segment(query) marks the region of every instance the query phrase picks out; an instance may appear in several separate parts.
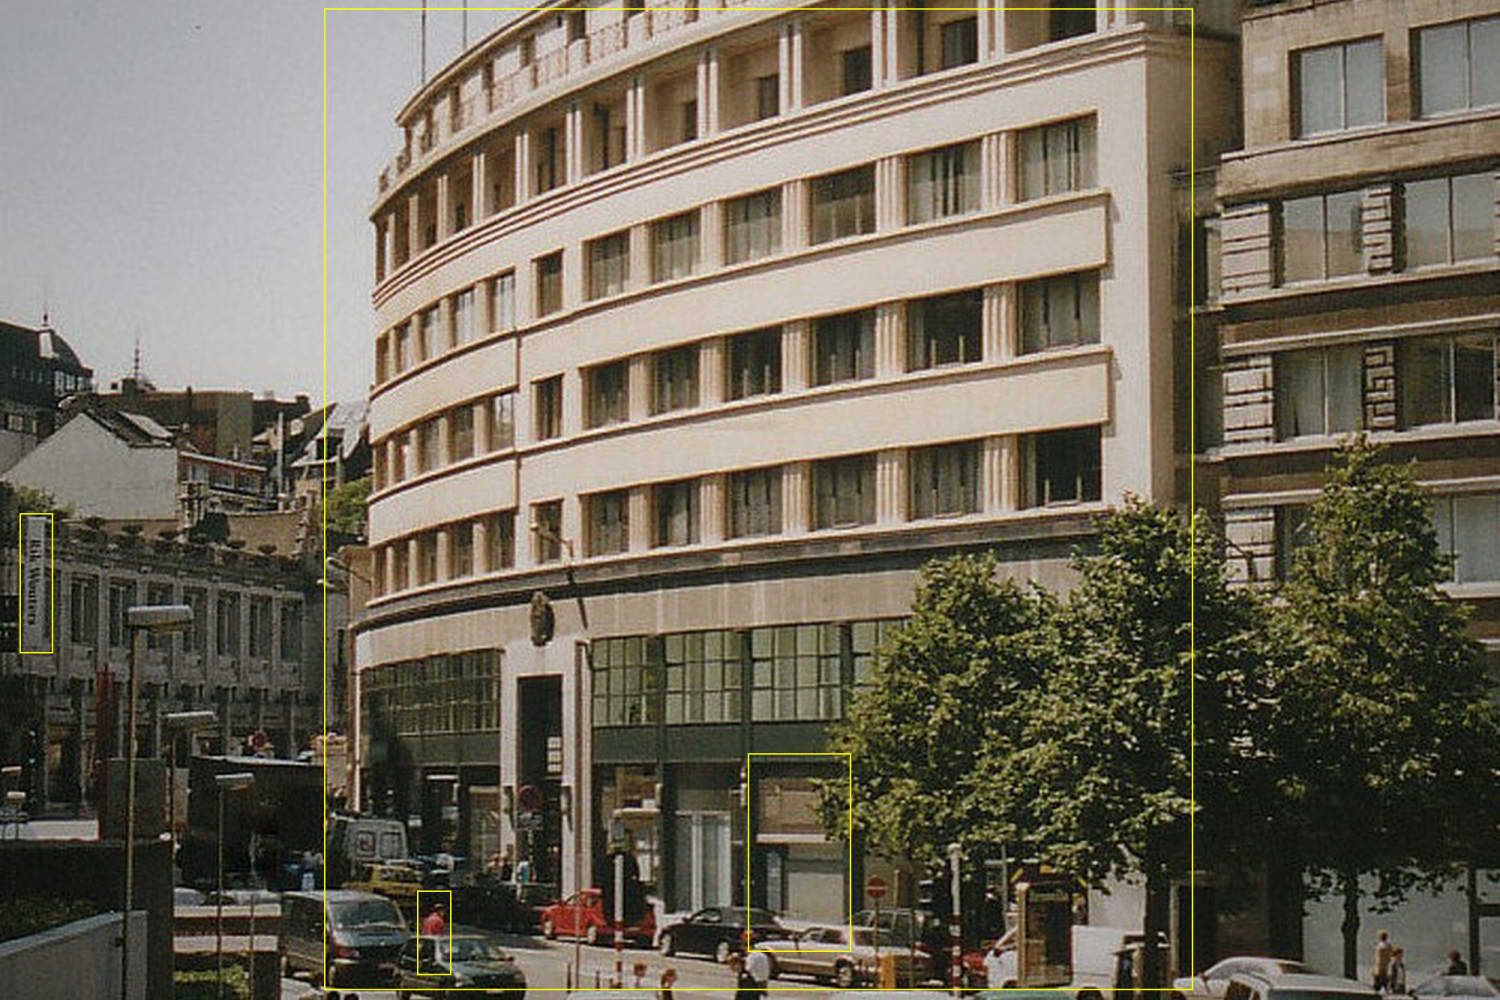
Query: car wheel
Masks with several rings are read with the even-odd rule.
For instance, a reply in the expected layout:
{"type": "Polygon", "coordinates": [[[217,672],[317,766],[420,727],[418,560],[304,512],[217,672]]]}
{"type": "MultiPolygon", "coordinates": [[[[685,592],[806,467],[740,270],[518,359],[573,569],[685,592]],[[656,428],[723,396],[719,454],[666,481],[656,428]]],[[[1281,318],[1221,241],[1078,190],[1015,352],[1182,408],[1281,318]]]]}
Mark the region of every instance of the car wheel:
{"type": "Polygon", "coordinates": [[[841,989],[850,989],[855,983],[855,972],[853,964],[842,960],[835,967],[835,983],[841,989]]]}
{"type": "Polygon", "coordinates": [[[658,950],[661,955],[669,957],[674,954],[674,944],[672,934],[668,932],[661,934],[658,943],[658,950]]]}
{"type": "Polygon", "coordinates": [[[585,929],[584,939],[586,943],[592,946],[598,944],[599,934],[598,924],[591,924],[585,929]]]}
{"type": "Polygon", "coordinates": [[[727,964],[731,953],[731,947],[728,941],[720,941],[716,946],[714,954],[715,961],[720,964],[727,964]]]}
{"type": "Polygon", "coordinates": [[[554,922],[551,919],[543,920],[542,929],[543,936],[549,940],[556,940],[556,930],[554,922]]]}

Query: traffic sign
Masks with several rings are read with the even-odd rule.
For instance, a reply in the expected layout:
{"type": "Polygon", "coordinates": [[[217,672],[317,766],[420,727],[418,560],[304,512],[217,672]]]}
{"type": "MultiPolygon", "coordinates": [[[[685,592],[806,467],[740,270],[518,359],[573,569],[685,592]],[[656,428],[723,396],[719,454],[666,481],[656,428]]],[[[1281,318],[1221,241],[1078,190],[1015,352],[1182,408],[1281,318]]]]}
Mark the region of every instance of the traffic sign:
{"type": "Polygon", "coordinates": [[[879,899],[884,897],[887,893],[887,884],[884,879],[875,875],[871,875],[867,880],[865,886],[866,894],[873,899],[879,899]]]}

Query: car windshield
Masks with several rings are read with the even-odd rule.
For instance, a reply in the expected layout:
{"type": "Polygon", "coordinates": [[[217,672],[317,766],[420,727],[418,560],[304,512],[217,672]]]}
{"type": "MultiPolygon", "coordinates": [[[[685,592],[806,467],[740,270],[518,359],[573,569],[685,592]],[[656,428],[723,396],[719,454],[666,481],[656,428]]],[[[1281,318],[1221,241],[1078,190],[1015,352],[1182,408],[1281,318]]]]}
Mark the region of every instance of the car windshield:
{"type": "Polygon", "coordinates": [[[745,910],[736,908],[725,913],[733,916],[726,916],[726,921],[739,925],[744,923],[747,915],[750,925],[778,925],[777,919],[771,911],[762,909],[753,909],[745,910]]]}
{"type": "Polygon", "coordinates": [[[449,961],[462,962],[497,961],[506,958],[505,954],[496,942],[483,938],[454,938],[447,956],[449,961]]]}
{"type": "MultiPolygon", "coordinates": [[[[873,929],[855,929],[854,934],[854,944],[862,946],[871,946],[875,943],[876,933],[873,929]]],[[[898,942],[895,935],[888,930],[880,930],[878,936],[878,943],[883,946],[905,942],[898,942]]]]}
{"type": "Polygon", "coordinates": [[[1417,986],[1414,992],[1419,995],[1428,996],[1496,996],[1500,994],[1483,976],[1442,976],[1417,986]]]}
{"type": "Polygon", "coordinates": [[[330,908],[333,923],[337,926],[343,928],[364,927],[368,926],[401,928],[405,927],[395,905],[387,901],[371,899],[337,904],[333,904],[330,908]]]}

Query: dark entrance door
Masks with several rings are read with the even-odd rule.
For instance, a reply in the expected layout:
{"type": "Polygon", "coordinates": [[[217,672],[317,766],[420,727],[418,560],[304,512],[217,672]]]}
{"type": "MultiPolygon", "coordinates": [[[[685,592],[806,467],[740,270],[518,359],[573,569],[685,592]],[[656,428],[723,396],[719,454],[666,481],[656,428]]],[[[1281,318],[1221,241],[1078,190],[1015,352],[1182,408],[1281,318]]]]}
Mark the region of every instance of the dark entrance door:
{"type": "Polygon", "coordinates": [[[560,790],[564,767],[562,729],[562,677],[554,676],[520,678],[518,686],[518,766],[519,788],[534,787],[539,793],[538,809],[523,808],[519,792],[515,817],[520,847],[519,856],[529,859],[536,881],[561,883],[561,859],[560,790]]]}

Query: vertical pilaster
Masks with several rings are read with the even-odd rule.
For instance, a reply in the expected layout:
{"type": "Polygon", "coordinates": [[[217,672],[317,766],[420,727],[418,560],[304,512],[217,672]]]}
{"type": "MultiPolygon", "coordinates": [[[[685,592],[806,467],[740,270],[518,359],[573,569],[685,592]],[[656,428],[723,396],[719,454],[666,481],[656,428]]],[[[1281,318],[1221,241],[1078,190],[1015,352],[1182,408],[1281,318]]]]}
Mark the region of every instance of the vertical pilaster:
{"type": "Polygon", "coordinates": [[[706,107],[707,118],[705,122],[706,134],[716,134],[721,130],[722,117],[721,113],[722,69],[718,47],[712,47],[706,50],[703,57],[706,65],[706,99],[700,94],[700,107],[706,107]]]}
{"type": "Polygon", "coordinates": [[[981,209],[986,210],[995,209],[1003,203],[1002,195],[1003,177],[1003,133],[989,133],[980,138],[980,187],[981,209]]]}
{"type": "Polygon", "coordinates": [[[487,217],[496,207],[489,204],[488,158],[482,149],[471,157],[471,209],[474,223],[477,223],[487,217]]]}
{"type": "Polygon", "coordinates": [[[791,108],[793,53],[793,44],[792,39],[793,23],[789,21],[781,23],[777,38],[778,70],[778,110],[784,112],[791,108]]]}
{"type": "Polygon", "coordinates": [[[983,290],[982,319],[982,359],[988,362],[1002,362],[1010,360],[1015,356],[1016,347],[1015,332],[1015,283],[1002,283],[985,286],[983,290]]]}
{"type": "Polygon", "coordinates": [[[1363,191],[1361,210],[1361,237],[1364,267],[1369,273],[1388,273],[1394,268],[1393,185],[1387,182],[1368,186],[1363,191]]]}
{"type": "Polygon", "coordinates": [[[790,63],[788,77],[789,86],[788,101],[781,106],[783,111],[802,109],[805,105],[806,70],[808,46],[807,42],[806,22],[801,19],[797,19],[789,23],[790,37],[790,63]]]}
{"type": "Polygon", "coordinates": [[[708,545],[723,541],[727,534],[726,525],[726,503],[727,475],[721,473],[704,476],[700,481],[699,509],[700,515],[700,540],[708,545]]]}
{"type": "Polygon", "coordinates": [[[404,543],[398,542],[384,546],[381,554],[384,565],[385,592],[395,592],[404,588],[406,582],[397,578],[397,560],[396,545],[404,543]]]}
{"type": "Polygon", "coordinates": [[[490,542],[489,538],[490,524],[488,517],[480,517],[473,521],[473,556],[475,575],[482,575],[502,568],[490,564],[490,542]]]}
{"type": "Polygon", "coordinates": [[[628,359],[628,384],[627,388],[628,402],[628,416],[631,421],[638,421],[644,419],[650,414],[651,404],[651,360],[648,354],[637,354],[628,359]]]}
{"type": "Polygon", "coordinates": [[[793,392],[806,389],[810,385],[809,356],[810,321],[803,319],[795,319],[782,324],[782,364],[783,392],[793,392]]]}
{"type": "Polygon", "coordinates": [[[909,520],[907,461],[907,448],[889,448],[878,450],[876,458],[876,520],[878,524],[898,524],[909,520]]]}
{"type": "Polygon", "coordinates": [[[451,210],[450,185],[450,175],[445,171],[439,173],[436,178],[436,194],[435,201],[437,218],[436,223],[437,238],[440,241],[453,234],[453,220],[451,210]]]}
{"type": "Polygon", "coordinates": [[[422,247],[421,214],[421,198],[420,193],[414,193],[408,196],[408,211],[407,215],[408,223],[408,260],[416,256],[422,247]]]}
{"type": "Polygon", "coordinates": [[[439,325],[434,342],[435,349],[440,353],[451,348],[456,345],[456,329],[453,312],[453,296],[444,296],[439,303],[439,325]]]}
{"type": "Polygon", "coordinates": [[[986,4],[982,2],[977,4],[976,13],[977,53],[979,62],[988,61],[992,56],[993,10],[986,4]]]}
{"type": "Polygon", "coordinates": [[[989,436],[984,440],[982,460],[982,510],[986,513],[1005,513],[1017,510],[1019,505],[1019,441],[1016,435],[989,436]]]}
{"type": "Polygon", "coordinates": [[[880,303],[876,308],[875,346],[876,378],[888,378],[904,373],[906,368],[905,320],[906,314],[904,302],[880,303]]]}
{"type": "Polygon", "coordinates": [[[880,89],[888,85],[886,73],[886,49],[884,0],[873,0],[869,14],[870,20],[871,54],[871,77],[872,89],[880,89]]]}
{"type": "Polygon", "coordinates": [[[802,180],[793,180],[782,184],[782,217],[783,224],[782,243],[784,250],[794,250],[808,245],[809,236],[806,199],[806,182],[802,180]]]}
{"type": "Polygon", "coordinates": [[[723,265],[723,232],[722,228],[723,202],[717,200],[706,203],[700,210],[700,263],[703,271],[710,272],[723,265]]]}
{"type": "Polygon", "coordinates": [[[429,457],[429,468],[435,469],[443,467],[451,461],[452,449],[452,420],[450,414],[445,414],[437,418],[439,431],[438,438],[437,455],[429,457]]]}
{"type": "Polygon", "coordinates": [[[717,337],[703,341],[700,346],[699,357],[699,381],[700,403],[705,406],[709,406],[721,403],[725,400],[724,369],[724,338],[717,337]]]}
{"type": "Polygon", "coordinates": [[[494,439],[495,431],[494,423],[493,408],[489,399],[481,399],[473,404],[473,423],[476,454],[484,454],[491,450],[491,443],[494,439]]]}
{"type": "Polygon", "coordinates": [[[393,210],[385,214],[383,230],[382,231],[383,236],[385,259],[388,273],[394,270],[397,264],[397,256],[396,251],[398,234],[397,229],[397,213],[393,210]]]}
{"type": "Polygon", "coordinates": [[[1231,585],[1242,586],[1273,581],[1276,574],[1275,507],[1250,508],[1224,510],[1224,531],[1232,555],[1225,562],[1226,578],[1231,585]]]}
{"type": "Polygon", "coordinates": [[[811,483],[811,463],[806,461],[786,463],[782,468],[783,534],[798,534],[807,532],[810,527],[811,483]]]}
{"type": "Polygon", "coordinates": [[[415,535],[406,539],[407,551],[407,579],[406,583],[408,587],[418,585],[421,580],[420,551],[419,541],[415,535]]]}
{"type": "Polygon", "coordinates": [[[633,551],[644,551],[651,548],[652,538],[651,494],[649,486],[638,486],[630,489],[628,500],[628,550],[633,551]]]}
{"type": "Polygon", "coordinates": [[[436,543],[437,553],[435,578],[439,581],[445,581],[452,578],[452,569],[453,565],[451,555],[452,533],[447,527],[436,531],[437,539],[436,543]]]}
{"type": "Polygon", "coordinates": [[[631,227],[629,234],[629,253],[627,287],[633,289],[643,288],[651,283],[650,228],[648,224],[638,224],[631,227]]]}
{"type": "Polygon", "coordinates": [[[564,124],[564,147],[565,183],[575,183],[584,176],[584,159],[585,135],[582,110],[577,101],[570,103],[565,113],[564,124]]]}
{"type": "MultiPolygon", "coordinates": [[[[990,45],[991,58],[997,58],[1004,56],[1007,51],[1007,21],[1008,15],[1003,4],[990,10],[990,24],[991,28],[990,45]]],[[[981,49],[981,59],[985,58],[981,49]]],[[[1022,16],[1038,16],[1034,14],[1022,16]]]]}
{"type": "Polygon", "coordinates": [[[1241,293],[1271,288],[1275,279],[1270,205],[1264,201],[1225,209],[1221,216],[1221,287],[1225,298],[1241,293]]]}
{"type": "Polygon", "coordinates": [[[524,130],[517,133],[514,139],[514,180],[515,200],[517,204],[529,200],[533,193],[533,180],[531,168],[531,134],[524,130]]]}
{"type": "Polygon", "coordinates": [[[1376,342],[1364,344],[1363,375],[1363,398],[1365,427],[1370,430],[1392,430],[1396,428],[1397,406],[1396,373],[1396,345],[1392,342],[1376,342]]]}
{"type": "Polygon", "coordinates": [[[1248,443],[1265,444],[1274,440],[1274,366],[1270,355],[1264,354],[1234,359],[1227,364],[1223,373],[1224,439],[1226,444],[1248,443]]]}
{"type": "Polygon", "coordinates": [[[875,166],[875,177],[876,229],[880,232],[888,232],[902,227],[905,222],[905,161],[903,156],[892,156],[878,159],[875,166]]]}
{"type": "Polygon", "coordinates": [[[901,80],[901,43],[900,24],[901,10],[881,4],[885,7],[882,14],[884,41],[884,80],[887,87],[901,80]]]}

